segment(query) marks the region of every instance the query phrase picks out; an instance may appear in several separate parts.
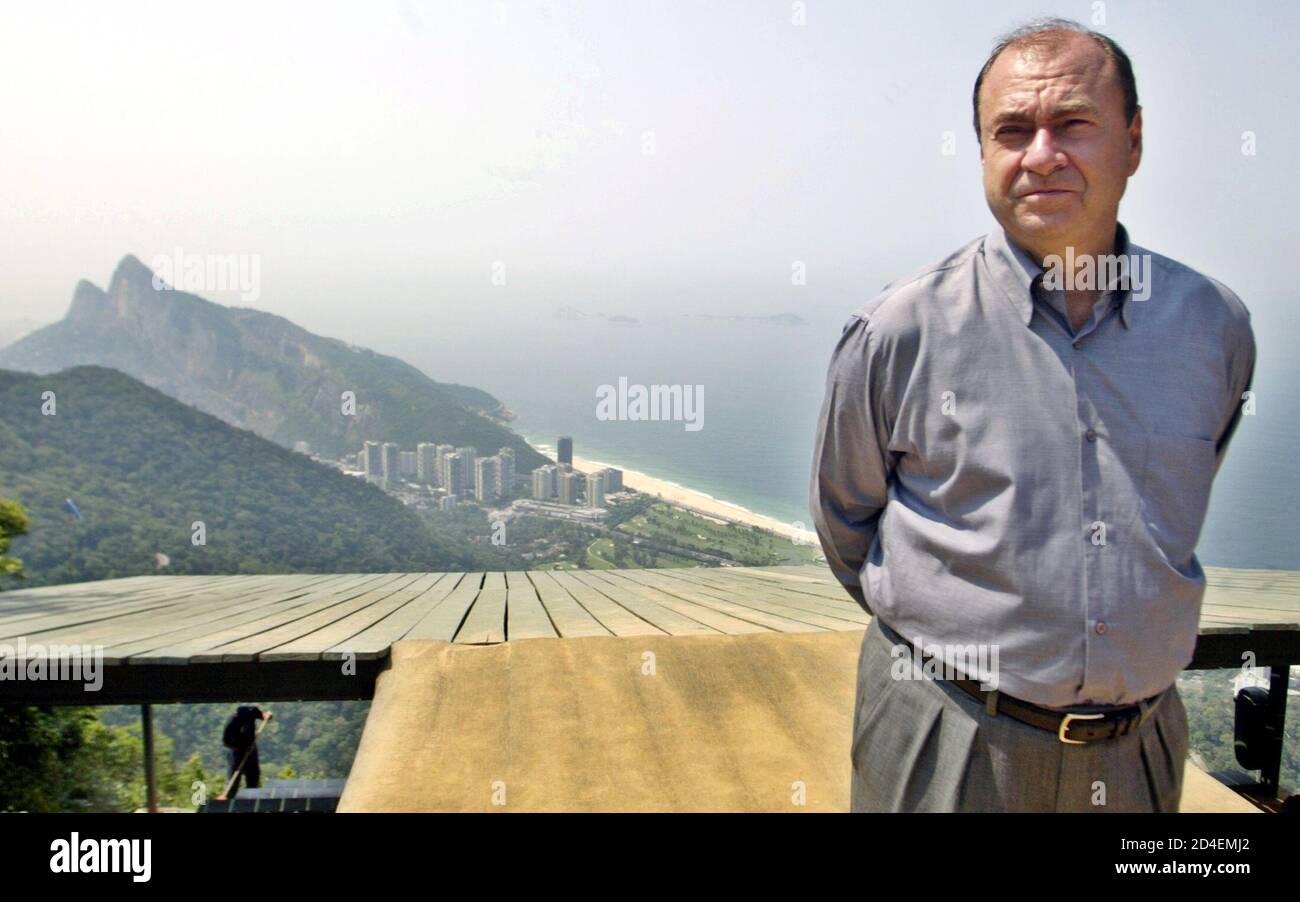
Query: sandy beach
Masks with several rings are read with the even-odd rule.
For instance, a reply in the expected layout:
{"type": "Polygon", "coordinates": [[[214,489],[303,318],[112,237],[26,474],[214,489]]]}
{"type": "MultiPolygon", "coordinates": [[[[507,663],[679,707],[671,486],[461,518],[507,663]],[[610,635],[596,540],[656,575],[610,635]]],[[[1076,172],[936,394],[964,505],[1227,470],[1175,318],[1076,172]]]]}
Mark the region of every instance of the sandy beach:
{"type": "MultiPolygon", "coordinates": [[[[732,522],[747,524],[771,531],[799,543],[817,545],[818,540],[815,532],[810,529],[800,529],[790,524],[667,480],[659,479],[639,471],[626,469],[618,464],[574,456],[573,461],[575,470],[586,473],[609,467],[622,470],[624,486],[648,494],[660,496],[664,500],[699,513],[732,522]]],[[[543,452],[553,457],[553,451],[548,449],[543,452]]]]}

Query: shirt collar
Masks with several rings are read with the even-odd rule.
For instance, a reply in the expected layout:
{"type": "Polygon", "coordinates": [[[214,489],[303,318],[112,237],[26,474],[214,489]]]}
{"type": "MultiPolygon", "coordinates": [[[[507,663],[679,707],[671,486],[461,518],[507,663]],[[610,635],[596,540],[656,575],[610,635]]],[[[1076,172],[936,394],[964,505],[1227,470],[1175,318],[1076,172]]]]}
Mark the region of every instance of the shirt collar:
{"type": "MultiPolygon", "coordinates": [[[[992,275],[1007,297],[1017,310],[1026,326],[1031,322],[1034,306],[1034,292],[1044,273],[1043,268],[1020,247],[1011,240],[1002,226],[998,225],[986,236],[984,248],[985,259],[992,275]]],[[[1131,327],[1130,288],[1116,288],[1122,322],[1126,328],[1131,327]]],[[[1117,223],[1115,255],[1126,255],[1131,252],[1128,234],[1122,223],[1117,223]]]]}

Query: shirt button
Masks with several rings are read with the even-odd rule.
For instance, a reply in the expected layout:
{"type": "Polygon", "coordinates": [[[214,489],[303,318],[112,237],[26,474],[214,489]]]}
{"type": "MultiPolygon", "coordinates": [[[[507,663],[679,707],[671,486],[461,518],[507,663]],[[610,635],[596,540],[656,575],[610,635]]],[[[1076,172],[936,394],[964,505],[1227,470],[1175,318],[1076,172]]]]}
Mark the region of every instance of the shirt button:
{"type": "Polygon", "coordinates": [[[1098,621],[1095,627],[1095,632],[1099,635],[1105,635],[1108,629],[1107,625],[1105,621],[1098,621]]]}
{"type": "Polygon", "coordinates": [[[1090,428],[1086,431],[1085,436],[1086,440],[1090,442],[1095,442],[1097,438],[1097,433],[1095,429],[1090,428]]]}
{"type": "Polygon", "coordinates": [[[1073,342],[1073,347],[1078,350],[1081,346],[1081,341],[1082,340],[1073,342]]]}

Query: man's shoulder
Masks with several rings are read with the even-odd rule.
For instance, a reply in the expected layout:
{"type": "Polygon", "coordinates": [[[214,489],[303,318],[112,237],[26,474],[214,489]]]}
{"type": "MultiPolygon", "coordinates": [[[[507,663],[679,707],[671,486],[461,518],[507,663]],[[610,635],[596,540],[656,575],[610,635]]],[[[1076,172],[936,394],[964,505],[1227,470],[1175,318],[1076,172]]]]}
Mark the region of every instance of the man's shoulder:
{"type": "Polygon", "coordinates": [[[858,319],[871,322],[873,332],[878,334],[914,328],[927,308],[951,303],[961,296],[961,288],[968,284],[969,268],[974,265],[987,236],[980,236],[937,261],[890,282],[874,296],[853,311],[849,320],[858,319]]]}
{"type": "Polygon", "coordinates": [[[1237,294],[1220,281],[1180,261],[1137,245],[1130,245],[1129,255],[1148,256],[1152,272],[1159,274],[1167,289],[1197,308],[1197,314],[1217,312],[1229,320],[1249,327],[1250,314],[1247,307],[1237,294]]]}

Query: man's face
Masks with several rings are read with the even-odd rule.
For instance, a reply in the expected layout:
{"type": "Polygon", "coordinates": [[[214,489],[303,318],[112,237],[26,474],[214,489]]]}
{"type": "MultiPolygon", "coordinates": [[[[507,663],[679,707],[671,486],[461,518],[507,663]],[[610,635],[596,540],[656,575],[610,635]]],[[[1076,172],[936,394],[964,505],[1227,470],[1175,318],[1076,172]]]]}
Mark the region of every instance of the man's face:
{"type": "Polygon", "coordinates": [[[1123,92],[1112,64],[1092,38],[1073,33],[1055,50],[1009,48],[999,55],[985,77],[980,94],[981,150],[984,188],[989,207],[1010,238],[1027,251],[1056,254],[1069,244],[1082,252],[1097,245],[1108,246],[1128,177],[1137,170],[1141,155],[1141,114],[1136,115],[1131,128],[1125,121],[1123,92]]]}

